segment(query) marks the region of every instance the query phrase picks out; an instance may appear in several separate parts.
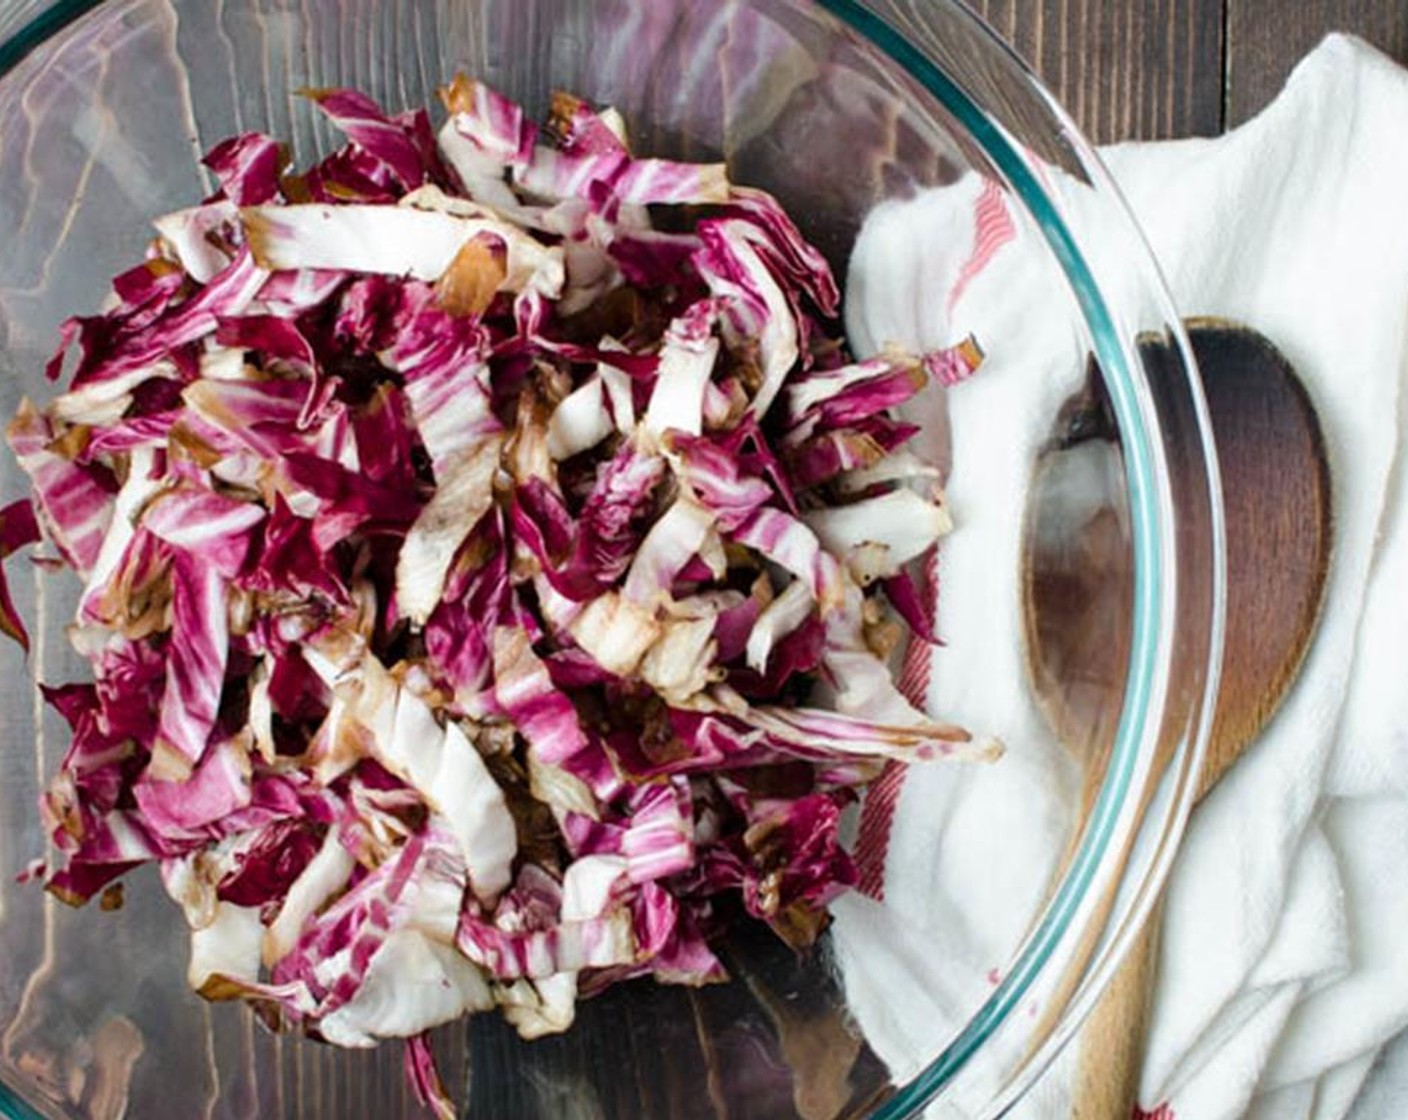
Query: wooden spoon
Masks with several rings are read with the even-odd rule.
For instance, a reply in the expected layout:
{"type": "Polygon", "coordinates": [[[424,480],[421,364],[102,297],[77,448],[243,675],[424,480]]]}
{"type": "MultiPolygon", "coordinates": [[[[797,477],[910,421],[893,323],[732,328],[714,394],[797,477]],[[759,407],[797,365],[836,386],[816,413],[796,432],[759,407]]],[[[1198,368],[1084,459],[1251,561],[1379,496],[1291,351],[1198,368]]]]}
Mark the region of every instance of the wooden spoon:
{"type": "MultiPolygon", "coordinates": [[[[1203,319],[1186,324],[1204,386],[1220,461],[1227,528],[1227,625],[1222,677],[1207,754],[1195,794],[1203,798],[1265,725],[1294,679],[1306,654],[1322,604],[1331,541],[1330,479],[1321,431],[1311,402],[1286,359],[1258,332],[1227,321],[1203,319]]],[[[1029,518],[1024,562],[1029,661],[1039,700],[1063,743],[1087,754],[1087,810],[1103,771],[1100,755],[1109,751],[1128,652],[1126,619],[1132,584],[1132,562],[1119,520],[1120,503],[1114,490],[1074,531],[1029,518]]],[[[1158,904],[1082,1032],[1073,1114],[1078,1120],[1130,1120],[1136,1103],[1162,915],[1158,904]]],[[[1039,464],[1033,486],[1033,510],[1042,510],[1041,488],[1059,484],[1064,455],[1114,456],[1113,423],[1092,378],[1092,389],[1068,408],[1065,432],[1039,464]]]]}

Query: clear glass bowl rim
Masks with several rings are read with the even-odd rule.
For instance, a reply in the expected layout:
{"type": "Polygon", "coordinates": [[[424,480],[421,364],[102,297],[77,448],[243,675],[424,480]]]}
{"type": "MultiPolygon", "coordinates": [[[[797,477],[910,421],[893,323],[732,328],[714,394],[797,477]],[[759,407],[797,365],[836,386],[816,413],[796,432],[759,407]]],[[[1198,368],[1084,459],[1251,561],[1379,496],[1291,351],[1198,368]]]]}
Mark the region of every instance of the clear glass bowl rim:
{"type": "MultiPolygon", "coordinates": [[[[1124,458],[1134,561],[1134,605],[1127,687],[1108,767],[1079,848],[1014,964],[958,1035],[913,1079],[877,1108],[869,1120],[911,1120],[924,1110],[1019,1005],[1065,935],[1110,846],[1118,815],[1132,791],[1132,777],[1148,736],[1148,719],[1167,680],[1168,619],[1160,619],[1161,604],[1172,600],[1175,575],[1167,561],[1175,520],[1168,496],[1158,485],[1161,458],[1139,407],[1140,380],[1134,355],[1116,328],[1103,295],[1066,222],[1043,189],[1027,157],[1000,126],[932,58],[859,0],[812,0],[817,5],[884,52],[922,86],[971,133],[1033,218],[1066,276],[1085,319],[1119,427],[1124,458]]],[[[1225,532],[1215,446],[1200,383],[1194,375],[1189,386],[1207,467],[1210,492],[1213,571],[1211,636],[1202,715],[1182,768],[1183,780],[1157,858],[1147,876],[1137,909],[1081,1001],[1066,1011],[1067,1026],[1026,1065],[1002,1096],[1013,1104],[1070,1037],[1123,956],[1166,875],[1191,806],[1192,782],[1205,751],[1220,668],[1225,612],[1225,532]]],[[[963,0],[950,1],[1042,96],[1064,128],[1064,138],[1105,199],[1137,230],[1136,223],[1093,149],[1023,61],[963,0]]],[[[56,0],[0,44],[0,78],[4,77],[30,53],[105,0],[56,0]]],[[[1178,317],[1150,253],[1148,274],[1188,370],[1196,369],[1178,317]]],[[[44,1119],[0,1081],[0,1114],[18,1120],[44,1119]]]]}
{"type": "MultiPolygon", "coordinates": [[[[1123,703],[1107,768],[1080,846],[1019,955],[994,991],[942,1053],[871,1115],[870,1120],[911,1120],[923,1111],[1014,1011],[1057,949],[1110,848],[1118,816],[1135,790],[1131,784],[1142,752],[1152,749],[1150,716],[1159,715],[1169,678],[1170,620],[1164,607],[1176,600],[1177,571],[1169,561],[1176,520],[1167,489],[1167,464],[1140,410],[1141,365],[1115,325],[1103,294],[1066,221],[1042,186],[1029,158],[1004,130],[934,60],[859,0],[817,0],[818,4],[879,47],[913,77],[969,131],[1033,219],[1062,268],[1085,320],[1118,426],[1127,486],[1134,576],[1129,666],[1123,703]]],[[[1063,1014],[1064,1025],[1002,1092],[1003,1110],[1015,1103],[1071,1037],[1124,956],[1165,879],[1191,808],[1194,782],[1206,750],[1220,672],[1226,607],[1226,548],[1220,480],[1211,425],[1191,349],[1151,251],[1140,234],[1136,241],[1146,256],[1150,295],[1164,311],[1173,344],[1181,351],[1211,494],[1212,611],[1204,703],[1184,760],[1169,819],[1130,916],[1085,991],[1063,1014]]],[[[1039,94],[1063,129],[1063,139],[1108,206],[1138,234],[1138,225],[1092,146],[1013,49],[961,0],[951,6],[961,11],[1039,94]]]]}

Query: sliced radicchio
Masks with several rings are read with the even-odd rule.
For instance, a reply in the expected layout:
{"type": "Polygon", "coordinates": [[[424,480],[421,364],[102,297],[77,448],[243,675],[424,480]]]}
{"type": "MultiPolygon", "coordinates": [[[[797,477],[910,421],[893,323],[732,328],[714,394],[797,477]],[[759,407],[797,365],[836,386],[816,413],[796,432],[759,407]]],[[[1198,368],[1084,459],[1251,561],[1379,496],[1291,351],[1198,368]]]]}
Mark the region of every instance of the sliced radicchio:
{"type": "MultiPolygon", "coordinates": [[[[222,142],[205,157],[221,188],[206,202],[160,218],[149,259],[115,279],[110,311],[68,321],[46,373],[69,384],[47,409],[22,402],[8,435],[32,493],[0,510],[0,560],[41,541],[85,584],[71,636],[94,681],[44,689],[73,738],[40,808],[60,860],[46,881],[56,896],[80,904],[140,863],[156,863],[192,929],[191,985],[209,998],[254,1001],[268,1020],[347,1047],[400,1036],[415,1093],[439,1116],[452,1116],[425,1032],[464,1014],[498,1007],[526,1038],[567,1028],[576,1000],[636,975],[687,985],[720,981],[714,896],[728,892],[791,944],[807,944],[826,925],[826,904],[856,878],[838,828],[842,812],[888,760],[991,757],[994,747],[911,706],[894,686],[874,625],[889,608],[925,643],[939,640],[912,575],[949,527],[935,468],[905,449],[915,430],[892,411],[933,381],[956,386],[982,358],[972,340],[936,353],[849,360],[836,318],[840,296],[828,265],[769,194],[728,183],[723,167],[633,156],[621,115],[560,94],[541,129],[501,94],[461,76],[441,93],[448,117],[437,133],[423,109],[392,116],[355,90],[307,93],[348,142],[301,174],[278,141],[252,132],[222,142]],[[684,205],[683,218],[657,230],[658,208],[684,205]]],[[[0,569],[0,630],[28,642],[0,569]]]]}

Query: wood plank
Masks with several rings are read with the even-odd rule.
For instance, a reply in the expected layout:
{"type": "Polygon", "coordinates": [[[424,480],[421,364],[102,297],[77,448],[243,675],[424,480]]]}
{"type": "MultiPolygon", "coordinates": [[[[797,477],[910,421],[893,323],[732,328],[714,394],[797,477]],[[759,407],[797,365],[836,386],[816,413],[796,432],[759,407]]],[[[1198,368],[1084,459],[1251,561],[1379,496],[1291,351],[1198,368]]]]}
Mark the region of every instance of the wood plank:
{"type": "Polygon", "coordinates": [[[1298,0],[1293,4],[1282,0],[1227,0],[1227,43],[1226,122],[1229,128],[1250,118],[1274,98],[1296,63],[1332,29],[1354,32],[1402,62],[1408,61],[1408,5],[1401,0],[1298,0]]]}
{"type": "Polygon", "coordinates": [[[745,1120],[749,1117],[800,1120],[858,1120],[893,1093],[889,1071],[851,1025],[829,948],[824,944],[799,954],[760,923],[744,922],[740,914],[725,918],[730,934],[715,946],[733,981],[695,989],[639,978],[579,1003],[571,1031],[525,1043],[500,1015],[473,1016],[465,1026],[469,1051],[465,1117],[508,1117],[518,1120],[557,1120],[568,1115],[603,1120],[667,1117],[671,1120],[745,1120]]]}
{"type": "Polygon", "coordinates": [[[972,5],[1023,56],[1072,115],[1086,135],[1097,142],[1217,134],[1222,128],[1222,58],[1223,0],[1039,0],[972,0],[972,5]]]}

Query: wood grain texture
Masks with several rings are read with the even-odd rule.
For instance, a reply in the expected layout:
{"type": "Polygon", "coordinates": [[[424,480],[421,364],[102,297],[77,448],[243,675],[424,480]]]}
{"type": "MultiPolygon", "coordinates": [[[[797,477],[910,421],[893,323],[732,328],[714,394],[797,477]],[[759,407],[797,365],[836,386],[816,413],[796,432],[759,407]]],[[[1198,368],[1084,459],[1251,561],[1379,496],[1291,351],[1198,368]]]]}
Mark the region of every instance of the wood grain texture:
{"type": "Polygon", "coordinates": [[[510,1117],[514,1120],[747,1120],[751,1117],[787,1117],[793,1120],[861,1120],[893,1092],[888,1070],[850,1024],[826,947],[796,953],[768,930],[737,922],[717,949],[736,982],[693,989],[640,979],[580,1003],[572,1031],[526,1043],[498,1016],[474,1016],[466,1025],[470,1055],[464,1117],[510,1117]]]}
{"type": "Polygon", "coordinates": [[[1086,135],[1097,142],[1217,134],[1222,126],[1223,0],[1130,0],[1116,4],[1105,0],[974,0],[973,6],[1027,61],[1072,115],[1086,135]]]}
{"type": "MultiPolygon", "coordinates": [[[[1219,454],[1227,519],[1228,614],[1222,678],[1210,741],[1197,786],[1197,799],[1204,797],[1260,731],[1283,699],[1308,649],[1323,602],[1331,539],[1330,477],[1322,433],[1313,406],[1290,365],[1267,337],[1219,319],[1189,322],[1189,337],[1201,373],[1219,454]]],[[[1082,1033],[1072,1115],[1077,1120],[1126,1120],[1135,1105],[1156,969],[1161,905],[1150,916],[1082,1033]]],[[[1081,649],[1069,636],[1080,631],[1074,619],[1065,627],[1035,626],[1036,648],[1050,663],[1081,649]],[[1042,634],[1066,637],[1044,650],[1039,642],[1042,634]]],[[[1037,600],[1028,617],[1049,624],[1067,603],[1037,600]]],[[[1102,540],[1087,529],[1080,534],[1098,552],[1102,540]]],[[[1047,704],[1048,712],[1072,712],[1072,703],[1047,704]]],[[[1050,583],[1033,579],[1037,591],[1050,583]]]]}
{"type": "Polygon", "coordinates": [[[1129,949],[1123,963],[1083,1028],[1072,1096],[1071,1120],[1127,1120],[1133,1111],[1132,1102],[1137,1102],[1145,1039],[1149,1025],[1162,922],[1163,902],[1162,895],[1129,949]]]}
{"type": "Polygon", "coordinates": [[[1008,0],[973,0],[972,6],[1015,48],[1069,111],[1086,135],[1099,143],[1215,134],[1248,120],[1273,99],[1297,62],[1329,32],[1342,31],[1357,34],[1399,61],[1408,63],[1408,5],[1399,0],[1008,0]]]}
{"type": "Polygon", "coordinates": [[[1408,5],[1401,0],[1226,0],[1226,73],[1225,122],[1230,128],[1254,115],[1275,97],[1296,63],[1328,33],[1335,30],[1356,33],[1401,62],[1408,61],[1408,5]]]}
{"type": "Polygon", "coordinates": [[[1222,471],[1228,558],[1228,611],[1222,682],[1209,747],[1196,796],[1204,797],[1271,717],[1301,667],[1323,604],[1332,536],[1331,486],[1323,434],[1309,396],[1284,356],[1264,336],[1215,320],[1197,320],[1189,324],[1189,337],[1201,370],[1222,471]]]}

